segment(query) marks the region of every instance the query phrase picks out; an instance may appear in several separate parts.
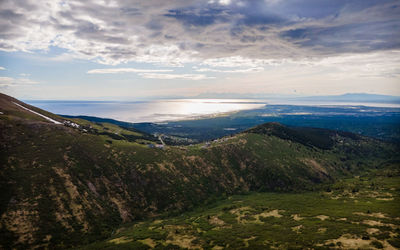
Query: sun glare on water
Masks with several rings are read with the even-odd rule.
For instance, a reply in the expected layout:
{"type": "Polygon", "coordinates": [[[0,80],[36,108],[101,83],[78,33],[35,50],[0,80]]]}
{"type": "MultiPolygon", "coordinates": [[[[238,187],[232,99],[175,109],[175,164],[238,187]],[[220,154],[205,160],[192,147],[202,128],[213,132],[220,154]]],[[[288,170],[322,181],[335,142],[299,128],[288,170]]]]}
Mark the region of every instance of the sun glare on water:
{"type": "Polygon", "coordinates": [[[249,109],[253,109],[261,107],[265,105],[261,103],[256,103],[250,100],[223,99],[186,99],[182,100],[177,100],[171,101],[176,104],[177,109],[172,113],[188,116],[204,116],[214,114],[218,114],[249,109]]]}
{"type": "Polygon", "coordinates": [[[99,117],[104,118],[109,118],[129,122],[160,122],[181,120],[218,115],[225,113],[251,109],[255,109],[263,107],[266,103],[261,101],[241,99],[168,99],[161,100],[138,102],[61,102],[35,102],[35,105],[54,113],[66,115],[82,115],[99,117]]]}

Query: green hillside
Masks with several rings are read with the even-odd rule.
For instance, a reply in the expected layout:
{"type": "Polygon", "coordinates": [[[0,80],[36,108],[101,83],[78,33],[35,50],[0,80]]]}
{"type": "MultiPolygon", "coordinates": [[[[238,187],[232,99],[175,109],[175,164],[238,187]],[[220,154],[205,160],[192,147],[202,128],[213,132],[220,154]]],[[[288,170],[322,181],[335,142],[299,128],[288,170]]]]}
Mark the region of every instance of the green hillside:
{"type": "Polygon", "coordinates": [[[397,172],[396,177],[390,175],[396,173],[392,165],[385,168],[371,171],[355,178],[346,178],[320,191],[296,193],[252,193],[245,195],[235,195],[207,206],[201,206],[193,211],[184,213],[179,216],[158,218],[145,220],[138,223],[126,225],[117,230],[109,239],[82,247],[81,249],[177,249],[181,248],[198,249],[275,249],[330,249],[334,248],[351,249],[392,249],[400,247],[400,238],[398,234],[400,227],[399,209],[400,205],[400,179],[397,172]]]}
{"type": "MultiPolygon", "coordinates": [[[[265,124],[236,135],[222,138],[212,142],[188,146],[167,146],[156,148],[148,145],[161,144],[158,139],[136,130],[128,130],[108,123],[94,123],[84,120],[63,118],[25,104],[5,95],[0,95],[0,140],[1,156],[0,187],[2,191],[0,197],[1,230],[0,248],[53,247],[73,247],[109,237],[121,224],[161,216],[173,216],[189,211],[232,195],[256,192],[311,192],[334,184],[340,179],[391,164],[398,167],[398,149],[393,145],[376,140],[351,134],[321,129],[290,129],[278,124],[265,124]],[[56,124],[15,104],[16,103],[63,124],[56,124]]],[[[269,198],[272,193],[259,195],[269,198]]],[[[261,212],[260,208],[255,208],[254,213],[261,212]]]]}

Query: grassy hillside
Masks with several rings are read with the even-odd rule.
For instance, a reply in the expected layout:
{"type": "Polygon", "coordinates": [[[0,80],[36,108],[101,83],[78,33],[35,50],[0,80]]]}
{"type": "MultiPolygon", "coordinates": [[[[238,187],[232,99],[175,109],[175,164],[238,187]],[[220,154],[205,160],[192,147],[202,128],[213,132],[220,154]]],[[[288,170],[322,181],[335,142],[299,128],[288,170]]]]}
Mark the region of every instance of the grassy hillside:
{"type": "Polygon", "coordinates": [[[81,249],[148,249],[152,248],[163,249],[195,248],[214,249],[239,249],[243,248],[256,249],[302,249],[306,248],[317,249],[337,248],[352,249],[392,249],[400,247],[400,239],[399,235],[400,225],[399,211],[400,203],[400,179],[398,169],[392,165],[368,172],[356,178],[347,178],[330,185],[326,185],[324,189],[320,191],[296,193],[252,193],[245,195],[235,195],[206,206],[202,206],[192,211],[173,217],[161,217],[132,224],[125,225],[115,232],[112,237],[106,240],[82,247],[81,249]]]}
{"type": "MultiPolygon", "coordinates": [[[[397,162],[397,148],[392,145],[368,138],[330,131],[320,130],[290,132],[281,125],[269,124],[229,137],[222,138],[209,144],[176,147],[168,146],[163,149],[148,147],[148,144],[159,143],[158,139],[136,130],[128,130],[108,123],[94,123],[77,119],[68,119],[69,123],[58,125],[50,122],[14,104],[15,99],[0,95],[0,146],[1,150],[0,193],[0,244],[3,248],[35,246],[69,247],[108,237],[120,224],[162,215],[174,215],[231,195],[259,191],[291,192],[312,191],[327,183],[333,183],[339,178],[380,166],[388,162],[397,162]]],[[[66,119],[19,102],[23,106],[62,122],[66,119]]]]}

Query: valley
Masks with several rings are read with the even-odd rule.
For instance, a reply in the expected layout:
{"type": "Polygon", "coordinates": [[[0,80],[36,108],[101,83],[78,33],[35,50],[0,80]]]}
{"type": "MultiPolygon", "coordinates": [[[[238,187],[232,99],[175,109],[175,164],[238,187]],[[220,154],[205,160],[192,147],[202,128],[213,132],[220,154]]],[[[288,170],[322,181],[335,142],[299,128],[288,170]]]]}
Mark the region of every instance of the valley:
{"type": "Polygon", "coordinates": [[[159,1],[121,0],[84,1],[74,0],[0,0],[0,250],[79,250],[170,249],[227,250],[244,249],[315,250],[334,249],[353,250],[400,249],[400,2],[395,0],[312,1],[246,0],[159,1]]]}
{"type": "Polygon", "coordinates": [[[399,198],[400,180],[395,166],[386,166],[379,169],[372,170],[354,178],[346,178],[332,185],[322,185],[319,191],[294,193],[251,193],[244,195],[229,196],[216,202],[173,217],[164,216],[127,225],[120,228],[109,239],[80,248],[83,249],[126,249],[130,248],[141,249],[177,249],[181,248],[196,249],[240,249],[244,248],[255,249],[292,249],[303,248],[322,249],[333,248],[356,249],[394,249],[400,247],[400,236],[399,198]]]}
{"type": "MultiPolygon", "coordinates": [[[[263,123],[272,122],[278,122],[288,126],[301,127],[308,127],[323,128],[350,132],[379,139],[396,142],[400,142],[400,109],[391,107],[377,107],[342,105],[317,105],[313,106],[289,105],[265,105],[264,107],[250,110],[246,110],[224,114],[214,117],[205,117],[197,119],[184,119],[176,121],[133,123],[95,117],[82,116],[81,118],[95,122],[104,122],[111,123],[128,128],[134,128],[152,134],[164,134],[168,143],[174,145],[185,145],[202,142],[241,132],[252,127],[263,123]]],[[[69,118],[77,118],[72,116],[69,118]]]]}
{"type": "Polygon", "coordinates": [[[370,241],[377,245],[397,244],[396,229],[387,229],[387,223],[396,225],[398,197],[397,182],[399,161],[397,144],[345,132],[314,128],[288,127],[278,123],[265,123],[239,133],[208,142],[182,146],[149,147],[162,144],[158,138],[133,128],[125,128],[114,124],[61,117],[21,102],[9,96],[1,95],[0,136],[1,141],[0,202],[1,213],[0,228],[2,236],[0,244],[3,248],[71,248],[83,246],[90,248],[155,247],[162,248],[195,247],[213,248],[223,247],[270,246],[308,246],[312,230],[327,228],[326,237],[316,238],[312,243],[325,245],[341,237],[362,237],[369,226],[362,221],[373,221],[385,236],[369,236],[370,241]],[[383,171],[389,178],[367,177],[375,171],[383,171]],[[331,234],[331,228],[338,223],[339,228],[347,226],[349,231],[340,231],[331,234]],[[369,213],[382,215],[379,219],[353,213],[369,213]],[[341,224],[339,216],[345,217],[356,224],[341,224]],[[330,212],[328,206],[345,208],[343,215],[334,209],[330,212]],[[286,236],[290,231],[290,241],[274,235],[278,232],[286,236]],[[304,219],[303,224],[290,218],[296,214],[304,219]],[[54,123],[28,110],[34,111],[62,124],[54,123]],[[153,220],[163,220],[163,224],[153,225],[153,220]],[[355,200],[360,203],[347,208],[342,204],[355,204],[355,200]],[[295,231],[307,233],[305,238],[295,231]],[[271,231],[265,227],[278,228],[271,231]]]}

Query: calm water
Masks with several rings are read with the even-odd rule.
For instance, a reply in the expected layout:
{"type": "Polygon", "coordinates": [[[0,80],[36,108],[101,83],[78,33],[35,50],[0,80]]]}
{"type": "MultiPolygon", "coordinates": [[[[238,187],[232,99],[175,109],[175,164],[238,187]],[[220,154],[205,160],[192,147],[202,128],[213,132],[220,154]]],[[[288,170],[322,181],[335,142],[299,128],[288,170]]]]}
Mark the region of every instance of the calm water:
{"type": "MultiPolygon", "coordinates": [[[[235,99],[176,99],[174,100],[163,100],[135,102],[106,102],[84,101],[25,101],[28,103],[53,113],[65,115],[72,115],[76,116],[80,115],[93,116],[104,118],[108,118],[130,122],[159,122],[188,119],[218,115],[229,112],[252,109],[263,108],[268,102],[263,100],[235,99]]],[[[362,103],[326,102],[284,102],[269,100],[269,104],[303,105],[318,106],[322,105],[337,106],[357,106],[361,105],[365,106],[386,107],[399,107],[399,104],[362,103]]]]}
{"type": "Polygon", "coordinates": [[[219,99],[180,99],[178,100],[164,100],[154,101],[132,102],[103,102],[81,101],[25,101],[28,103],[53,113],[67,115],[83,115],[114,119],[122,121],[133,122],[157,122],[195,118],[199,117],[216,115],[229,112],[263,107],[267,103],[253,100],[219,99]]]}

